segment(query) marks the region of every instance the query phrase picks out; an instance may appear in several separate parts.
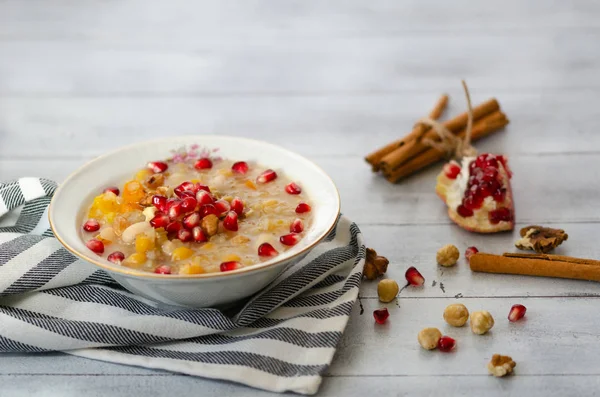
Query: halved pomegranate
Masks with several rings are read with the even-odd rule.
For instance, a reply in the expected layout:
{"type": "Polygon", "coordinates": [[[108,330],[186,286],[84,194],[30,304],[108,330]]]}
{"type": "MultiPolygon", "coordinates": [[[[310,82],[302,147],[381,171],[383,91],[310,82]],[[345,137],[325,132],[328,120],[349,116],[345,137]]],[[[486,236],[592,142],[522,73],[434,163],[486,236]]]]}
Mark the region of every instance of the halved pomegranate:
{"type": "Polygon", "coordinates": [[[451,220],[461,227],[469,231],[481,233],[492,233],[514,229],[514,206],[510,181],[512,174],[507,164],[506,156],[485,153],[475,157],[465,157],[462,162],[462,166],[453,160],[446,165],[437,177],[436,192],[448,207],[448,214],[451,220]]]}

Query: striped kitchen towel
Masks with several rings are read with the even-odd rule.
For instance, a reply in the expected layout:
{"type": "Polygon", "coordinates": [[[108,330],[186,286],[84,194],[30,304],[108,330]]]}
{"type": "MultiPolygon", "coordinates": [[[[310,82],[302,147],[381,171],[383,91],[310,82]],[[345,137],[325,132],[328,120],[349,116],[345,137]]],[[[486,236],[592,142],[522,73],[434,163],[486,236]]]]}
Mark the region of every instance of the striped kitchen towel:
{"type": "Polygon", "coordinates": [[[132,294],[121,288],[104,272],[70,254],[53,236],[48,228],[46,210],[57,184],[46,179],[24,178],[17,181],[0,184],[0,352],[20,352],[29,353],[59,351],[78,356],[118,363],[173,371],[191,375],[228,380],[275,392],[291,391],[304,394],[316,393],[341,337],[358,294],[365,249],[358,226],[342,216],[329,236],[300,263],[286,270],[270,285],[232,313],[213,309],[194,309],[164,306],[132,294]]]}

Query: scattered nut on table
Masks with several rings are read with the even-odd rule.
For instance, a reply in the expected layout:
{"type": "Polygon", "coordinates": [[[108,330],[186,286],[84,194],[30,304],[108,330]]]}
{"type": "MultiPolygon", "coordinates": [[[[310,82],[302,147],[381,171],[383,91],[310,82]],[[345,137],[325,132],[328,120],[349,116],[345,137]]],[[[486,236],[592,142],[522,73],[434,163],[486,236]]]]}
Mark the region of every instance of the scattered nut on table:
{"type": "Polygon", "coordinates": [[[378,282],[377,290],[378,296],[380,301],[386,303],[391,302],[397,295],[399,291],[399,286],[395,280],[389,279],[384,279],[378,282]]]}
{"type": "Polygon", "coordinates": [[[443,316],[444,320],[449,324],[456,327],[461,327],[465,325],[469,317],[469,312],[465,305],[461,304],[452,304],[448,305],[444,311],[443,316]]]}
{"type": "Polygon", "coordinates": [[[497,354],[493,354],[491,361],[487,365],[489,373],[497,377],[502,377],[512,373],[516,363],[510,356],[504,356],[497,354]]]}
{"type": "Polygon", "coordinates": [[[440,339],[442,335],[438,328],[423,328],[418,334],[418,341],[421,346],[422,347],[427,350],[432,350],[436,348],[440,339]]]}
{"type": "Polygon", "coordinates": [[[456,264],[459,258],[459,251],[456,246],[452,245],[451,243],[440,248],[437,252],[436,259],[438,264],[442,266],[448,267],[452,266],[456,264]]]}
{"type": "Polygon", "coordinates": [[[533,250],[539,253],[548,253],[568,239],[568,235],[563,229],[554,229],[536,225],[535,225],[525,227],[520,230],[520,234],[522,238],[515,243],[516,247],[523,250],[533,250]]]}
{"type": "Polygon", "coordinates": [[[486,333],[492,328],[494,324],[494,320],[491,314],[487,311],[479,311],[471,313],[470,318],[470,326],[473,333],[480,335],[482,335],[486,333]]]}
{"type": "Polygon", "coordinates": [[[370,248],[366,248],[366,253],[365,264],[363,270],[363,276],[369,280],[373,280],[383,275],[386,271],[389,263],[388,259],[382,256],[378,255],[376,251],[370,248]]]}

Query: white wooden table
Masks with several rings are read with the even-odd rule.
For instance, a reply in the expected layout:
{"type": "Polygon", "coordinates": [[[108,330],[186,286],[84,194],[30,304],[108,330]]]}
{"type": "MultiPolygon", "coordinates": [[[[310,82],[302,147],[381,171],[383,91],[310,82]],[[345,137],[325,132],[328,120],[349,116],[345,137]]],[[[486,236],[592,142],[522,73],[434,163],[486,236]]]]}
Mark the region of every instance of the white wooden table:
{"type": "MultiPolygon", "coordinates": [[[[517,233],[483,237],[465,232],[450,224],[433,188],[437,166],[395,186],[373,176],[361,157],[409,130],[414,121],[427,112],[441,92],[448,92],[452,99],[448,115],[465,110],[459,80],[466,77],[475,103],[496,95],[512,122],[506,130],[480,143],[478,148],[510,155],[519,227],[534,222],[563,227],[571,237],[558,253],[600,258],[597,236],[600,231],[600,114],[597,105],[600,89],[600,3],[593,1],[504,0],[500,1],[390,0],[173,0],[166,2],[143,0],[100,1],[0,0],[0,181],[30,175],[60,180],[88,159],[122,145],[151,138],[190,134],[225,134],[259,138],[290,148],[316,161],[333,177],[341,192],[344,212],[360,224],[369,244],[392,261],[388,275],[401,281],[406,267],[416,265],[428,280],[426,289],[403,291],[399,308],[390,303],[391,315],[388,325],[375,326],[370,312],[379,306],[374,283],[363,283],[364,316],[357,306],[319,394],[326,396],[399,395],[592,395],[600,389],[600,285],[589,282],[472,274],[464,262],[442,272],[434,262],[436,248],[451,242],[462,250],[471,244],[492,253],[511,250],[517,233]],[[447,329],[440,314],[458,293],[470,310],[487,309],[496,317],[496,325],[489,335],[476,337],[467,329],[447,329]],[[437,326],[458,340],[458,349],[452,354],[431,354],[419,348],[415,336],[423,326],[437,326]],[[485,365],[493,353],[511,354],[518,363],[515,376],[501,380],[487,376],[485,365]],[[528,306],[526,321],[510,325],[505,317],[514,302],[528,306]]],[[[38,356],[0,355],[0,396],[60,396],[73,395],[102,396],[201,395],[206,396],[267,395],[239,385],[87,360],[59,354],[38,356]]]]}

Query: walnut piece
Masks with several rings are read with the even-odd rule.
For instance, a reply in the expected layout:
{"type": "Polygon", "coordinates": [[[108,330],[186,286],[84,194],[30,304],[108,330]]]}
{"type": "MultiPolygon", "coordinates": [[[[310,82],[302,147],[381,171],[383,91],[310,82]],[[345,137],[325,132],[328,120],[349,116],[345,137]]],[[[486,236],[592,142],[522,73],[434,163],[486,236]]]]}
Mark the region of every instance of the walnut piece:
{"type": "Polygon", "coordinates": [[[152,193],[147,193],[139,202],[140,205],[144,207],[149,207],[153,205],[152,201],[152,197],[155,195],[152,193]]]}
{"type": "Polygon", "coordinates": [[[446,322],[451,325],[455,327],[461,327],[465,325],[469,317],[469,312],[465,305],[461,304],[451,304],[444,309],[443,317],[446,322]]]}
{"type": "Polygon", "coordinates": [[[513,372],[514,367],[516,366],[516,362],[509,356],[504,356],[497,354],[493,354],[491,361],[487,365],[489,373],[497,377],[502,377],[509,374],[513,372]]]}
{"type": "Polygon", "coordinates": [[[202,225],[200,225],[202,229],[207,235],[209,237],[214,235],[217,234],[219,220],[217,216],[213,214],[210,214],[202,219],[201,224],[202,225]]]}
{"type": "Polygon", "coordinates": [[[459,258],[459,251],[456,246],[452,245],[453,244],[449,244],[444,246],[437,251],[436,259],[438,264],[442,266],[449,267],[455,265],[459,258]]]}
{"type": "Polygon", "coordinates": [[[163,186],[165,178],[163,174],[157,173],[159,174],[154,174],[147,178],[145,182],[145,184],[148,188],[152,190],[156,190],[159,187],[163,186]]]}
{"type": "Polygon", "coordinates": [[[370,248],[366,248],[366,253],[365,264],[363,270],[363,276],[369,280],[373,280],[383,275],[386,271],[389,263],[388,259],[382,256],[377,255],[376,251],[370,248]]]}
{"type": "Polygon", "coordinates": [[[378,282],[377,290],[378,296],[380,301],[386,303],[391,302],[397,295],[399,291],[399,287],[398,283],[394,280],[390,279],[384,279],[378,282]]]}
{"type": "Polygon", "coordinates": [[[482,335],[486,333],[492,328],[494,324],[494,320],[491,314],[487,311],[479,311],[471,313],[470,318],[470,326],[473,333],[480,335],[482,335]]]}
{"type": "Polygon", "coordinates": [[[533,250],[539,253],[547,253],[568,239],[568,235],[564,230],[560,229],[547,228],[542,226],[533,225],[525,227],[520,230],[520,234],[522,238],[515,243],[516,247],[523,250],[533,250]]]}
{"type": "Polygon", "coordinates": [[[432,350],[437,347],[438,343],[442,336],[441,332],[436,328],[423,328],[418,334],[418,341],[421,346],[422,347],[427,350],[432,350]]]}

